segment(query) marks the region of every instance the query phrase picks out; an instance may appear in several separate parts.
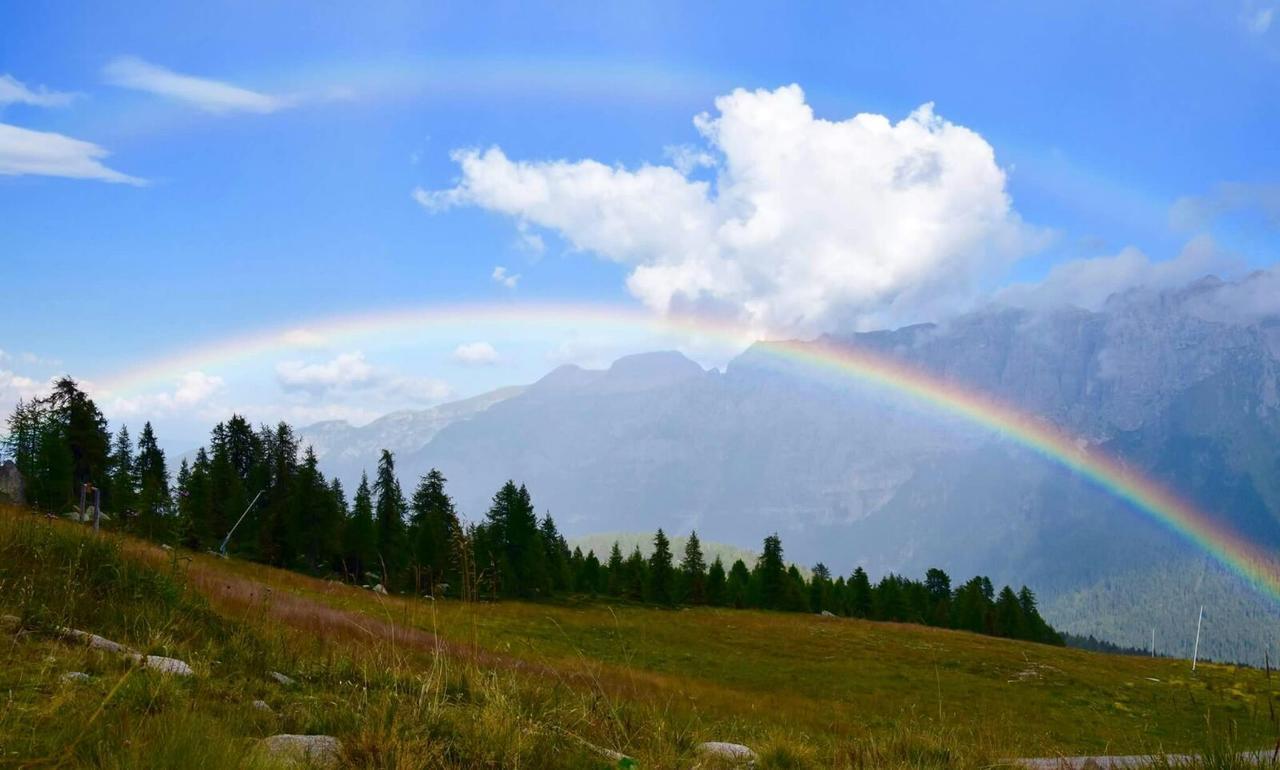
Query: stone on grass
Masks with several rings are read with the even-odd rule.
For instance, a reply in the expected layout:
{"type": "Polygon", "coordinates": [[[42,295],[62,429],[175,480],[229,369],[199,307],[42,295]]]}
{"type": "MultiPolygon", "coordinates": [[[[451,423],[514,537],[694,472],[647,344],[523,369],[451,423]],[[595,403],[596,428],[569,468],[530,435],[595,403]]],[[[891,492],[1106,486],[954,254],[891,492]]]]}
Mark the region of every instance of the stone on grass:
{"type": "Polygon", "coordinates": [[[146,668],[152,669],[163,673],[181,676],[191,676],[195,673],[188,664],[178,659],[160,656],[134,654],[127,656],[130,660],[146,668]]]}
{"type": "Polygon", "coordinates": [[[822,610],[819,614],[823,617],[837,617],[831,612],[826,610],[822,610]]]}
{"type": "Polygon", "coordinates": [[[92,680],[91,678],[87,673],[76,671],[64,673],[60,678],[62,682],[69,683],[86,683],[92,680]]]}
{"type": "Polygon", "coordinates": [[[387,591],[381,583],[377,583],[379,584],[374,585],[372,589],[375,593],[386,595],[387,591]]]}
{"type": "Polygon", "coordinates": [[[270,673],[270,677],[279,684],[288,687],[290,687],[296,684],[295,680],[280,672],[272,671],[270,673]]]}
{"type": "Polygon", "coordinates": [[[126,646],[100,636],[84,631],[63,627],[58,630],[67,638],[86,644],[89,648],[118,654],[130,654],[134,651],[126,646]]]}
{"type": "Polygon", "coordinates": [[[713,741],[699,744],[697,748],[698,753],[710,757],[746,764],[753,765],[756,758],[755,752],[747,746],[734,743],[713,741]]]}
{"type": "Polygon", "coordinates": [[[339,765],[341,749],[341,744],[335,737],[326,735],[302,735],[280,734],[263,739],[259,745],[262,751],[275,761],[287,766],[322,768],[333,768],[339,765]]]}
{"type": "Polygon", "coordinates": [[[254,710],[266,713],[274,713],[273,710],[267,702],[263,700],[254,700],[251,705],[254,710]]]}

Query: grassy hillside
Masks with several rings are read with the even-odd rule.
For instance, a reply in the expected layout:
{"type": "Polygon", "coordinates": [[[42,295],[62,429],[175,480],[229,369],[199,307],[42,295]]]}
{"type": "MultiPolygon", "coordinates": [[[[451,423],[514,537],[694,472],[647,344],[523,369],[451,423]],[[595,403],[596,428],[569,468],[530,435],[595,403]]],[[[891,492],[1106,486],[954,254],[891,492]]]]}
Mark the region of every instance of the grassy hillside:
{"type": "Polygon", "coordinates": [[[1263,671],[1211,664],[1192,674],[1186,662],[1101,655],[922,627],[788,614],[704,609],[675,611],[587,602],[467,604],[395,598],[256,565],[161,549],[114,535],[95,538],[82,527],[0,509],[0,612],[20,617],[20,628],[0,631],[0,766],[251,767],[259,760],[244,750],[256,738],[282,732],[334,734],[343,741],[346,763],[366,767],[611,767],[591,746],[625,752],[644,768],[693,767],[697,742],[735,740],[758,749],[763,768],[986,767],[1007,756],[1197,750],[1210,746],[1264,747],[1276,741],[1269,711],[1277,693],[1263,671]],[[183,680],[130,667],[117,657],[66,644],[51,631],[66,624],[191,663],[197,675],[183,680]],[[62,681],[69,670],[91,674],[87,684],[62,681]],[[273,670],[298,680],[289,688],[272,681],[273,670]],[[251,708],[253,700],[267,701],[272,712],[251,708]]]}

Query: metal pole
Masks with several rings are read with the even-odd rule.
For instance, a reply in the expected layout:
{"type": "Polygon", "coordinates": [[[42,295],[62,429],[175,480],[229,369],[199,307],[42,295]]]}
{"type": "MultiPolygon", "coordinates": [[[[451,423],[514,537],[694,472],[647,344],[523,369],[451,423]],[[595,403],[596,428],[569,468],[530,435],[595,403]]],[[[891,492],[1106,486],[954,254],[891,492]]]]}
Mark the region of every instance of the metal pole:
{"type": "Polygon", "coordinates": [[[265,490],[263,489],[258,492],[228,533],[224,538],[219,548],[218,554],[226,557],[226,551],[231,537],[240,524],[258,500],[265,490]]]}
{"type": "Polygon", "coordinates": [[[1197,624],[1197,628],[1193,652],[1193,660],[1192,671],[1196,671],[1196,665],[1198,657],[1198,646],[1200,637],[1201,625],[1203,617],[1203,605],[1201,605],[1197,624]]]}

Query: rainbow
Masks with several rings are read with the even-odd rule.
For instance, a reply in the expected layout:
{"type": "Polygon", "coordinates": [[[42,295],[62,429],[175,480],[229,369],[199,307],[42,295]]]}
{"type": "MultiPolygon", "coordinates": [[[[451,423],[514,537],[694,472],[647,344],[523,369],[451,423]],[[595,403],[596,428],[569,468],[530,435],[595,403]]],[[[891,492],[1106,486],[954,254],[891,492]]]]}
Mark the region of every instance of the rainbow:
{"type": "MultiPolygon", "coordinates": [[[[1266,595],[1280,600],[1280,565],[1272,555],[1174,493],[1170,488],[1043,419],[999,402],[983,394],[869,350],[820,340],[807,342],[778,341],[761,344],[758,349],[766,355],[889,391],[989,430],[1085,478],[1204,551],[1266,595]]],[[[698,317],[658,317],[636,309],[587,305],[512,305],[440,306],[325,319],[299,327],[261,332],[187,350],[171,357],[150,361],[97,383],[115,395],[174,379],[191,370],[217,368],[269,353],[285,353],[322,339],[325,344],[373,336],[383,338],[457,327],[461,335],[478,324],[518,324],[523,331],[542,325],[551,328],[574,324],[605,332],[626,331],[709,339],[741,349],[768,332],[698,317]]]]}

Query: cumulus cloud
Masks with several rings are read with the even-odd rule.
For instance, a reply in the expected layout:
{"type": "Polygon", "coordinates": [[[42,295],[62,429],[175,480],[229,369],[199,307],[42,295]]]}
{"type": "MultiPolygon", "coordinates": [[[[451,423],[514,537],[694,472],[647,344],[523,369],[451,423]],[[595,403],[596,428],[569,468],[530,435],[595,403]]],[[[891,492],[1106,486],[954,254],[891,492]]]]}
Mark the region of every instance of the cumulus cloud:
{"type": "Polygon", "coordinates": [[[1041,282],[1013,284],[997,292],[995,298],[997,302],[1015,306],[1044,309],[1071,306],[1092,310],[1100,309],[1110,296],[1128,289],[1140,287],[1160,290],[1179,287],[1208,274],[1235,269],[1235,261],[1221,252],[1211,238],[1204,236],[1192,240],[1173,260],[1154,261],[1137,248],[1126,248],[1114,255],[1068,261],[1055,265],[1041,282]]]}
{"type": "Polygon", "coordinates": [[[68,105],[76,98],[77,94],[65,92],[51,91],[42,86],[32,89],[9,74],[2,74],[0,78],[0,107],[11,104],[22,104],[40,107],[60,107],[68,105]]]}
{"type": "Polygon", "coordinates": [[[144,180],[119,172],[104,165],[102,161],[109,153],[98,145],[56,133],[31,130],[12,125],[0,123],[0,175],[37,175],[96,180],[137,185],[145,184],[144,180]]]}
{"type": "Polygon", "coordinates": [[[107,64],[103,73],[107,82],[113,85],[146,92],[184,102],[206,112],[217,114],[237,112],[270,113],[292,105],[292,99],[254,91],[222,81],[179,73],[136,57],[125,56],[116,58],[107,64]]]}
{"type": "Polygon", "coordinates": [[[515,289],[521,276],[518,274],[512,274],[503,266],[496,266],[491,273],[491,279],[495,282],[509,289],[515,289]]]}
{"type": "Polygon", "coordinates": [[[455,151],[462,177],[455,187],[437,191],[416,190],[415,199],[435,213],[456,206],[477,206],[559,234],[574,248],[629,266],[628,290],[656,311],[716,311],[771,330],[809,332],[910,314],[942,298],[965,295],[980,275],[1003,268],[1028,245],[1031,234],[1014,212],[993,149],[978,133],[940,118],[926,104],[896,123],[881,115],[861,114],[838,122],[816,118],[798,85],[771,90],[739,90],[715,100],[717,115],[702,114],[693,121],[716,168],[714,183],[688,177],[693,166],[707,164],[692,150],[680,154],[675,165],[646,165],[630,169],[590,160],[519,161],[510,159],[500,148],[455,151]]]}
{"type": "Polygon", "coordinates": [[[481,341],[458,345],[453,354],[454,360],[466,365],[490,365],[496,363],[499,357],[497,351],[490,343],[481,341]]]}
{"type": "Polygon", "coordinates": [[[1188,196],[1177,199],[1170,210],[1170,223],[1177,229],[1196,229],[1204,227],[1220,216],[1236,210],[1254,210],[1260,212],[1272,226],[1280,226],[1280,184],[1227,182],[1218,184],[1209,194],[1201,196],[1188,196]]]}
{"type": "Polygon", "coordinates": [[[376,381],[374,369],[361,352],[341,353],[329,361],[318,363],[305,363],[301,361],[283,361],[276,366],[277,381],[286,391],[305,391],[313,393],[321,393],[340,388],[355,388],[373,385],[376,381]]]}
{"type": "MultiPolygon", "coordinates": [[[[181,376],[171,391],[111,399],[105,409],[110,415],[118,417],[139,416],[148,418],[179,413],[205,415],[210,413],[204,410],[215,396],[223,391],[225,384],[223,378],[198,371],[192,371],[181,376]]],[[[93,392],[92,383],[81,383],[87,391],[93,392]]]]}
{"type": "MultiPolygon", "coordinates": [[[[41,395],[47,390],[47,382],[41,382],[5,369],[0,369],[0,412],[7,414],[9,409],[19,400],[28,400],[41,395]]],[[[7,360],[7,357],[0,357],[0,361],[7,360]]]]}

